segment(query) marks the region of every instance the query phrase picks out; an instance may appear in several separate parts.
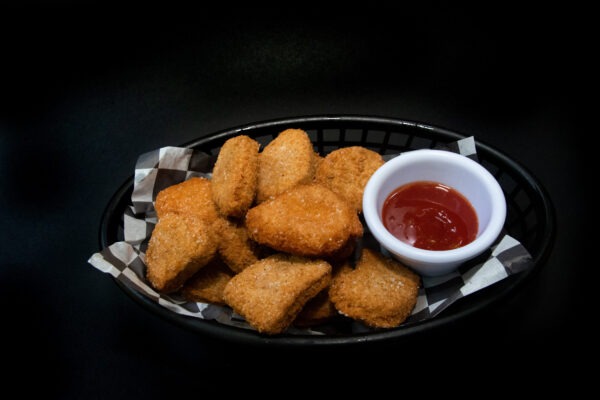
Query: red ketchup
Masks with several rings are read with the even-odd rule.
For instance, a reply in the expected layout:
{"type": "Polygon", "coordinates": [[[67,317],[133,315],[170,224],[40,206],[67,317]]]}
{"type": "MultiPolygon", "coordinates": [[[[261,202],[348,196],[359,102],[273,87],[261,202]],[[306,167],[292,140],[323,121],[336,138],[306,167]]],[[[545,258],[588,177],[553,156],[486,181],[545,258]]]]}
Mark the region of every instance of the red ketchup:
{"type": "Polygon", "coordinates": [[[449,250],[463,246],[475,240],[478,230],[478,218],[475,210],[469,201],[458,191],[450,187],[437,182],[427,181],[418,181],[401,186],[393,191],[387,198],[383,205],[382,216],[384,226],[397,238],[415,247],[428,250],[449,250]]]}

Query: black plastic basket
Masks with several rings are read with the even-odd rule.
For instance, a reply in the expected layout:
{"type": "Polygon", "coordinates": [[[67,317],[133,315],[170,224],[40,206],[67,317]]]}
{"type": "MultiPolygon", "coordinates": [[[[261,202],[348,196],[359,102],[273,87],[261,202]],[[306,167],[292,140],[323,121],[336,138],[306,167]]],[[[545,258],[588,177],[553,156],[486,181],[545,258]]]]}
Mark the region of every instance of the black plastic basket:
{"type": "MultiPolygon", "coordinates": [[[[454,321],[479,310],[502,298],[521,284],[534,270],[545,262],[551,251],[555,234],[555,218],[553,206],[544,188],[524,167],[501,152],[476,140],[476,148],[479,162],[491,172],[499,182],[505,194],[507,202],[506,233],[520,241],[533,257],[534,267],[505,279],[458,301],[436,317],[419,323],[382,331],[330,336],[285,334],[269,337],[251,330],[227,326],[211,320],[204,320],[179,315],[161,306],[115,279],[118,285],[137,302],[154,313],[168,320],[197,332],[238,342],[281,345],[329,345],[395,339],[454,321]]],[[[242,134],[247,135],[265,145],[286,128],[300,128],[308,133],[317,152],[324,155],[340,147],[362,146],[384,155],[425,148],[434,148],[465,138],[462,134],[418,122],[380,117],[343,115],[326,115],[281,119],[255,123],[218,132],[182,145],[216,156],[224,142],[229,138],[242,134]]],[[[123,240],[123,215],[126,207],[130,206],[133,183],[133,176],[119,188],[110,201],[103,215],[100,231],[100,245],[102,249],[115,242],[123,240]]]]}

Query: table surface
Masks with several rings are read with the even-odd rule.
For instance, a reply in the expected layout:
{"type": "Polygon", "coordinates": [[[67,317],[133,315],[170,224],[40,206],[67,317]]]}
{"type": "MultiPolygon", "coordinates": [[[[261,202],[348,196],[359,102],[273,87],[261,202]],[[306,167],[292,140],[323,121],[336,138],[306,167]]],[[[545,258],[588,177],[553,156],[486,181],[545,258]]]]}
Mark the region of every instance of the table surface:
{"type": "Polygon", "coordinates": [[[313,382],[330,383],[332,388],[364,385],[391,388],[446,382],[447,391],[481,379],[510,394],[513,382],[531,382],[530,375],[539,370],[545,378],[531,386],[579,388],[563,378],[563,369],[577,369],[577,357],[592,349],[589,303],[590,264],[585,262],[589,244],[582,230],[593,217],[585,213],[590,204],[587,154],[590,138],[578,117],[585,80],[586,56],[582,51],[583,34],[576,29],[566,30],[561,23],[576,17],[558,12],[510,14],[492,20],[474,10],[440,9],[426,12],[404,9],[285,11],[239,9],[209,14],[175,7],[167,9],[114,6],[110,3],[76,7],[64,1],[54,6],[13,7],[1,12],[0,139],[0,221],[0,296],[5,314],[3,336],[11,371],[1,379],[27,392],[40,384],[49,398],[154,398],[184,394],[190,386],[200,394],[228,392],[234,384],[259,372],[244,388],[269,393],[272,381],[294,383],[294,392],[322,393],[311,386],[313,382]],[[557,237],[549,260],[517,291],[504,300],[462,320],[401,341],[330,348],[295,349],[246,346],[194,333],[151,314],[126,296],[111,279],[88,264],[87,259],[99,249],[99,224],[105,205],[119,186],[131,176],[137,155],[166,145],[178,145],[217,131],[247,123],[287,117],[338,113],[392,117],[418,121],[474,136],[524,165],[545,187],[556,209],[557,237]],[[367,380],[368,372],[376,372],[376,380],[367,380]]]}

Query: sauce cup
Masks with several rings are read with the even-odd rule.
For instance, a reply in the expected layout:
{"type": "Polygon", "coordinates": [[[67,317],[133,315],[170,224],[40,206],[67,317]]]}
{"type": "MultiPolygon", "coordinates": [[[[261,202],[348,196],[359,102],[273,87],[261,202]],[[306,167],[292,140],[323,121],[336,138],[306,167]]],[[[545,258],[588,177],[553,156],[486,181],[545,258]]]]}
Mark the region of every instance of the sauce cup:
{"type": "Polygon", "coordinates": [[[406,152],[388,161],[373,174],[365,187],[363,198],[363,213],[368,229],[377,241],[396,259],[423,276],[438,276],[447,274],[455,270],[462,264],[488,250],[501,233],[506,217],[506,202],[504,194],[498,182],[488,170],[472,159],[450,151],[429,149],[424,149],[406,152]],[[456,190],[468,200],[476,211],[478,222],[478,230],[475,239],[466,245],[448,250],[427,250],[415,247],[398,239],[386,228],[382,219],[382,210],[387,197],[400,186],[419,181],[432,181],[446,185],[456,190]]]}

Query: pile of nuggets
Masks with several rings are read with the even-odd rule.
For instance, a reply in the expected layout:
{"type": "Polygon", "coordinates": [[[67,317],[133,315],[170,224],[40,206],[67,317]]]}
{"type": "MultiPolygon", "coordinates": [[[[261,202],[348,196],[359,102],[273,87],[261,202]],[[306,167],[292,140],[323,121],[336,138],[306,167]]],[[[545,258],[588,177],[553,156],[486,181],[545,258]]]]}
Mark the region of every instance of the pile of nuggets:
{"type": "Polygon", "coordinates": [[[385,162],[378,153],[360,146],[341,147],[322,157],[315,151],[307,133],[300,129],[285,129],[261,150],[258,142],[244,134],[230,138],[221,147],[210,178],[194,177],[160,191],[155,200],[157,224],[150,238],[146,254],[147,279],[156,290],[164,294],[179,293],[187,300],[228,306],[260,333],[274,335],[285,332],[290,326],[310,327],[338,318],[349,318],[374,328],[393,328],[404,322],[415,306],[421,278],[405,266],[373,249],[363,246],[358,257],[354,257],[363,228],[360,218],[364,188],[369,178],[385,162]]]}

